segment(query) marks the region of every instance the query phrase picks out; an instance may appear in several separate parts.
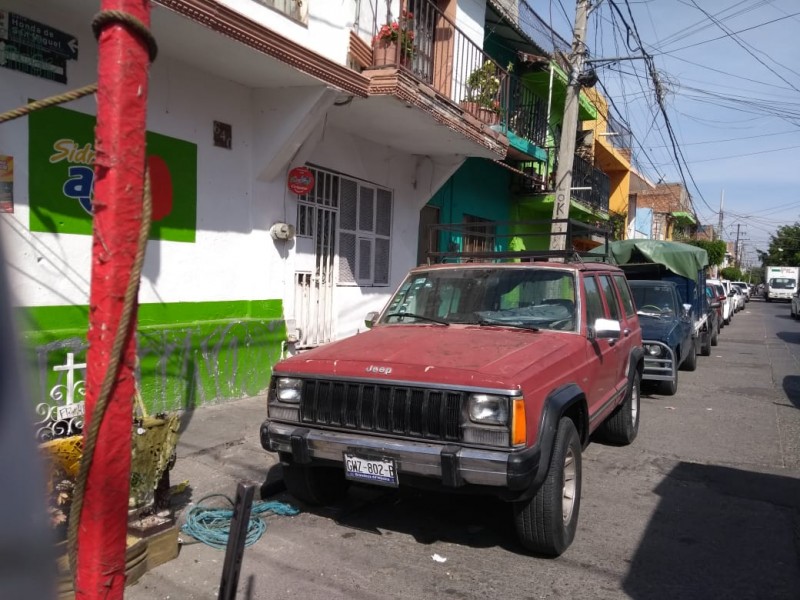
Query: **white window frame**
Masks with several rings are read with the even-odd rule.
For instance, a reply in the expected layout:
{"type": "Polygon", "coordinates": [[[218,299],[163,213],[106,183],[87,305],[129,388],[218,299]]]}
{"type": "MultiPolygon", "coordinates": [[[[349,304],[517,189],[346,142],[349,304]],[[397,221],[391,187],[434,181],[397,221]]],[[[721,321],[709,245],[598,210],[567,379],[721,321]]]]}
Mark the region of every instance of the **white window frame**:
{"type": "MultiPolygon", "coordinates": [[[[381,186],[349,178],[354,180],[359,187],[359,191],[357,195],[355,211],[356,217],[356,229],[346,229],[341,226],[342,219],[339,220],[339,234],[345,233],[355,236],[354,282],[338,281],[338,285],[345,286],[372,287],[389,287],[391,280],[391,243],[393,220],[394,197],[392,191],[381,186]],[[378,190],[388,192],[390,196],[389,235],[377,233],[378,217],[378,190]],[[385,282],[375,282],[376,255],[377,239],[386,240],[389,246],[389,254],[387,258],[387,274],[385,282]],[[372,190],[371,199],[373,205],[371,231],[360,229],[361,210],[363,197],[361,191],[363,187],[372,190]],[[371,258],[368,278],[360,277],[361,255],[361,248],[363,240],[369,242],[371,258]]],[[[337,251],[337,258],[341,261],[341,257],[337,251]]]]}

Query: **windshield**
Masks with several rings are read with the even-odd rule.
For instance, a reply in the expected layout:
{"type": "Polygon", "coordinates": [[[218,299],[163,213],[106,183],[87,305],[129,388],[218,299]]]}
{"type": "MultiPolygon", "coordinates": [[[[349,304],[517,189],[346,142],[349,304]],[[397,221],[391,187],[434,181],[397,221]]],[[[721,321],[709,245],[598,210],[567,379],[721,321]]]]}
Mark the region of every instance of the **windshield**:
{"type": "Polygon", "coordinates": [[[435,322],[470,324],[485,326],[507,326],[531,329],[546,329],[574,331],[577,325],[575,298],[575,277],[572,271],[526,267],[514,268],[439,269],[410,275],[390,301],[380,322],[390,324],[428,324],[435,322]]]}
{"type": "Polygon", "coordinates": [[[667,316],[676,314],[675,298],[671,287],[663,285],[650,285],[646,286],[636,285],[632,285],[631,287],[637,309],[639,313],[648,316],[659,316],[663,315],[667,316]]]}
{"type": "Polygon", "coordinates": [[[776,289],[794,289],[796,282],[794,279],[781,277],[782,278],[774,278],[769,280],[769,284],[771,288],[776,289]]]}

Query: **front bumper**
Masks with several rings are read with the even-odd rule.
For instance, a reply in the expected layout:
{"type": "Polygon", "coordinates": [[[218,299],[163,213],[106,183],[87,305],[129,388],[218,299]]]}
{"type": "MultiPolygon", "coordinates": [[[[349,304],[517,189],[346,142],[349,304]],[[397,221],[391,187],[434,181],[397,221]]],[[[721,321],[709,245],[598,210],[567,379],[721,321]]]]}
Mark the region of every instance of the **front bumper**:
{"type": "Polygon", "coordinates": [[[662,348],[662,353],[660,357],[652,357],[646,350],[644,354],[644,368],[642,376],[642,380],[660,381],[669,381],[673,379],[675,370],[675,363],[676,359],[674,351],[667,345],[661,342],[649,340],[643,340],[643,346],[657,345],[662,348]]]}
{"type": "Polygon", "coordinates": [[[261,444],[264,449],[275,452],[290,453],[294,462],[301,464],[310,464],[314,461],[343,464],[343,455],[345,451],[390,457],[396,460],[398,475],[402,484],[404,475],[418,476],[434,480],[449,488],[456,488],[467,484],[521,492],[531,490],[539,470],[541,453],[538,446],[517,450],[494,450],[470,448],[454,444],[438,444],[409,440],[368,436],[359,433],[312,429],[300,425],[265,421],[260,430],[261,444]]]}

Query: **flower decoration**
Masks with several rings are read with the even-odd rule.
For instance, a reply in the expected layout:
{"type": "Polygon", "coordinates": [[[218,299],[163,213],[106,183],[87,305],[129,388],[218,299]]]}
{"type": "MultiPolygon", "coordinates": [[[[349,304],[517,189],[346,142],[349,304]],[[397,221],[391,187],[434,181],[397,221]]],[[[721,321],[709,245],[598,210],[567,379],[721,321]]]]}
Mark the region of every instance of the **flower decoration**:
{"type": "Polygon", "coordinates": [[[394,20],[386,24],[382,25],[373,41],[374,46],[382,45],[385,47],[392,43],[399,43],[403,57],[408,58],[412,57],[415,50],[414,46],[413,13],[407,11],[403,11],[399,19],[394,20]]]}
{"type": "Polygon", "coordinates": [[[481,107],[499,114],[501,108],[498,97],[501,81],[498,75],[498,71],[494,62],[490,60],[486,60],[483,64],[472,72],[468,78],[466,83],[467,91],[467,100],[476,103],[481,107]]]}

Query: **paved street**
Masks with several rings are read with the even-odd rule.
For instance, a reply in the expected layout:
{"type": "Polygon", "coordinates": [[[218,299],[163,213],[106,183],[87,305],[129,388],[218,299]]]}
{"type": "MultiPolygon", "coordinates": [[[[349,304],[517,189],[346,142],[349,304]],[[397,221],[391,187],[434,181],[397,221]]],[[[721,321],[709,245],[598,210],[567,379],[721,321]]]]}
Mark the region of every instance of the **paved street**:
{"type": "MultiPolygon", "coordinates": [[[[585,453],[581,511],[576,541],[560,559],[548,560],[527,556],[516,543],[507,505],[492,500],[368,489],[353,490],[345,504],[321,510],[304,507],[297,517],[270,516],[264,537],[245,552],[238,598],[269,599],[395,598],[512,599],[556,598],[617,599],[800,598],[800,323],[790,319],[788,305],[753,300],[723,331],[711,357],[700,357],[697,372],[681,372],[676,396],[644,395],[640,435],[631,447],[616,447],[592,443],[585,453]]],[[[280,488],[275,458],[259,449],[257,431],[264,412],[264,399],[251,399],[224,406],[196,410],[188,422],[172,480],[190,480],[193,502],[210,493],[234,494],[236,481],[248,478],[262,482],[269,473],[268,492],[280,488]]],[[[148,573],[125,593],[131,600],[216,598],[224,553],[196,543],[184,546],[178,558],[148,573]]],[[[284,491],[269,498],[295,503],[284,491]]]]}

